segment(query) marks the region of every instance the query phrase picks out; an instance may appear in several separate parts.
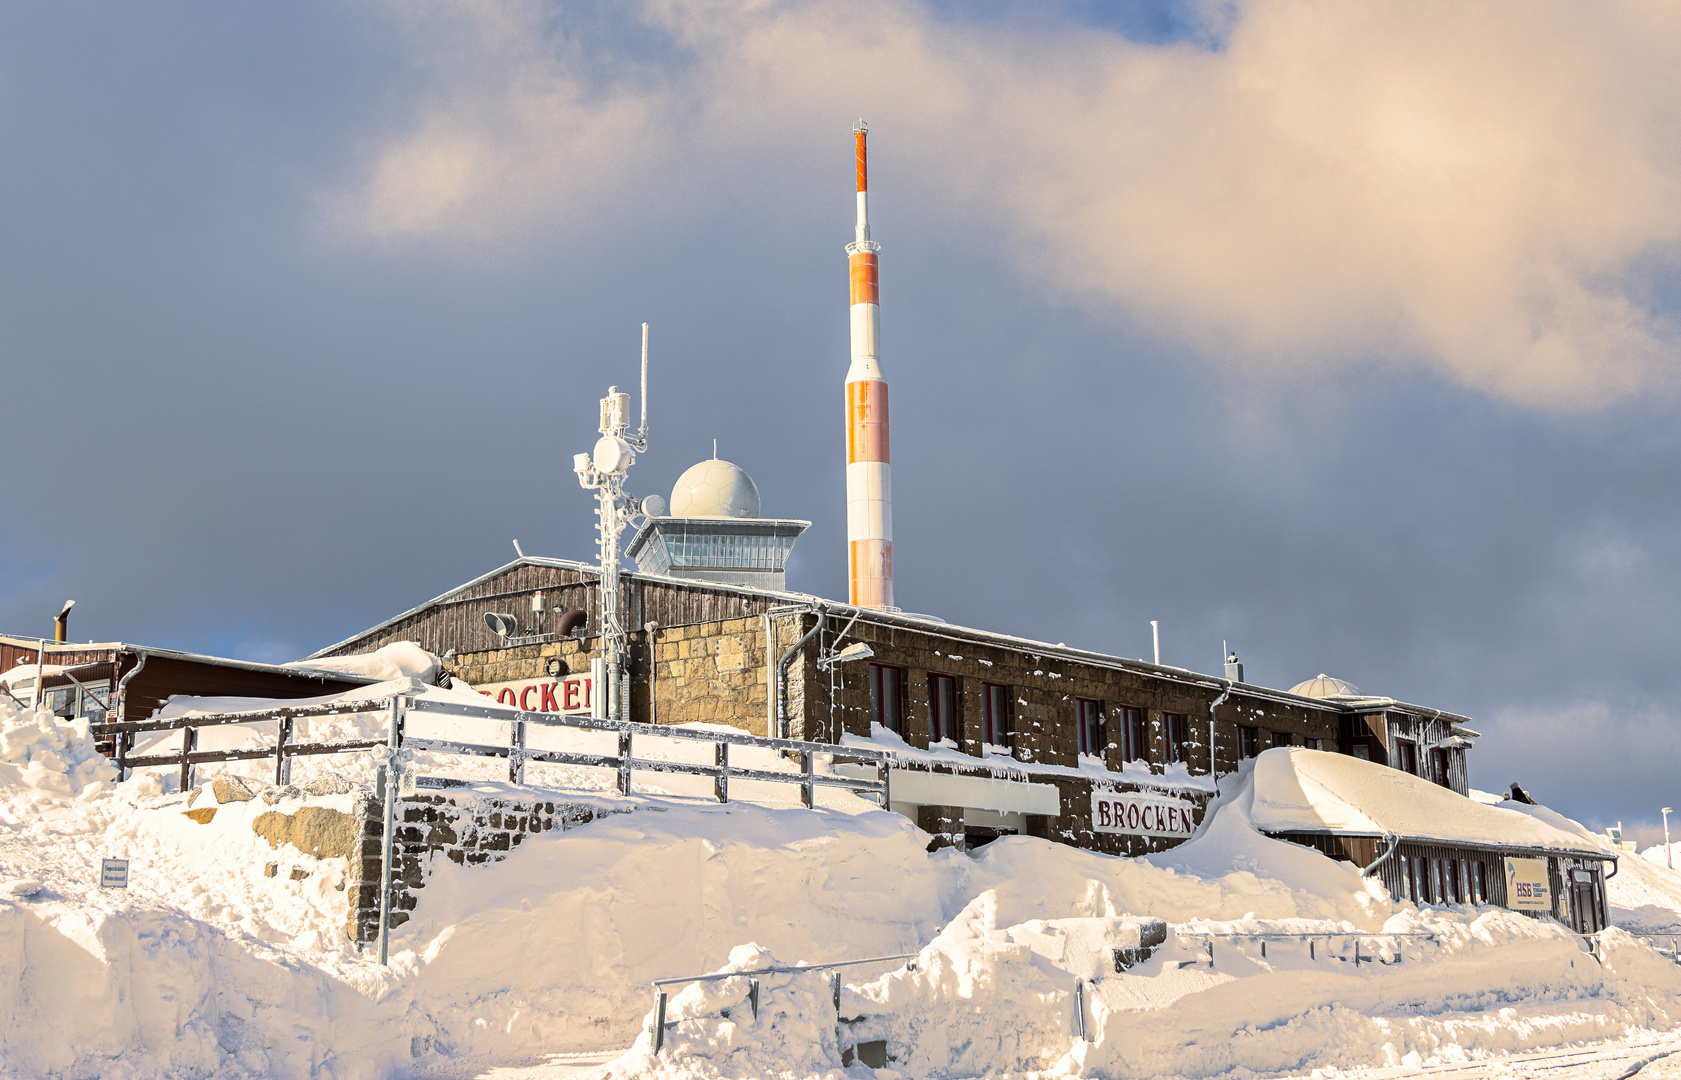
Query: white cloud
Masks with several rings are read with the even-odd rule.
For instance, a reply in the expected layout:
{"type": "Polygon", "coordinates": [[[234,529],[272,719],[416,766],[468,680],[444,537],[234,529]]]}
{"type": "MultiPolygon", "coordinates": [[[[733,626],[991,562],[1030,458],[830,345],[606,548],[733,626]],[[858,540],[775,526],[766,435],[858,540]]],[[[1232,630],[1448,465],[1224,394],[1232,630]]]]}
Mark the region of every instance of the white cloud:
{"type": "Polygon", "coordinates": [[[1219,48],[1144,46],[1082,28],[981,28],[937,22],[908,0],[781,4],[750,0],[682,4],[649,0],[639,11],[662,61],[541,8],[464,5],[413,19],[408,31],[433,72],[433,90],[372,158],[365,183],[338,203],[352,229],[383,237],[429,236],[496,246],[531,232],[697,205],[734,216],[783,191],[810,163],[843,157],[846,123],[863,112],[917,189],[882,194],[962,226],[998,230],[1028,274],[1061,300],[1196,345],[1210,360],[1265,375],[1381,361],[1420,366],[1497,398],[1550,409],[1588,408],[1675,386],[1677,327],[1645,299],[1652,265],[1672,257],[1681,234],[1681,154],[1675,103],[1681,99],[1681,9],[1659,4],[1338,3],[1333,0],[1252,0],[1242,3],[1219,48]]]}

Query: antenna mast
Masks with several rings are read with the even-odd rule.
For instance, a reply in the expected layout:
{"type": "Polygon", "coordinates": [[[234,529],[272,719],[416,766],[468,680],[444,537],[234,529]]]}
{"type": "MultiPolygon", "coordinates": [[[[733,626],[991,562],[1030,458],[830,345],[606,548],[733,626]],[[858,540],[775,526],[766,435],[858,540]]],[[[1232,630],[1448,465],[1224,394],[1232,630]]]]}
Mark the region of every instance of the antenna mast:
{"type": "Polygon", "coordinates": [[[600,599],[604,686],[595,686],[591,693],[599,714],[614,720],[627,719],[628,689],[625,667],[625,633],[619,612],[620,588],[619,538],[626,522],[642,512],[641,502],[625,492],[625,479],[638,451],[647,450],[646,396],[648,325],[643,323],[642,380],[642,424],[635,436],[628,433],[629,397],[613,385],[600,403],[600,436],[592,453],[574,455],[574,470],[583,489],[596,491],[597,499],[600,599]]]}

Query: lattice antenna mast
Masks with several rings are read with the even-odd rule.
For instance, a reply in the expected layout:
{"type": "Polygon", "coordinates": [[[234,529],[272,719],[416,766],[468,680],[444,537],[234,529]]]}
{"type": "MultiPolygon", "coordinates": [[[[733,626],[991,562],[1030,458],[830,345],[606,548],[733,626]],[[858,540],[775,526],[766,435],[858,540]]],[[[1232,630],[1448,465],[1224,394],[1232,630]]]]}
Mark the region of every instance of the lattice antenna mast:
{"type": "Polygon", "coordinates": [[[641,503],[625,491],[625,480],[637,452],[647,448],[646,400],[648,343],[648,325],[644,322],[641,377],[642,418],[639,432],[629,434],[630,398],[613,385],[600,403],[600,434],[592,453],[574,455],[574,468],[582,488],[596,491],[597,501],[601,631],[607,686],[593,688],[596,695],[605,694],[609,719],[627,719],[627,694],[625,633],[620,614],[620,537],[626,523],[642,513],[641,503]]]}

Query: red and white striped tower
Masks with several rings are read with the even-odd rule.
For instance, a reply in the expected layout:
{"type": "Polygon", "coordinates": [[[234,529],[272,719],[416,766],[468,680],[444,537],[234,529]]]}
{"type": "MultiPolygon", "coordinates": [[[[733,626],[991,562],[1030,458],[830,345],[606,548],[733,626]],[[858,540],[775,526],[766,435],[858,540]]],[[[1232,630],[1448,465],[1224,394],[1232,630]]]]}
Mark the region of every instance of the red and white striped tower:
{"type": "Polygon", "coordinates": [[[880,322],[877,243],[871,241],[868,221],[866,145],[867,126],[861,119],[854,128],[857,190],[856,240],[848,245],[851,288],[851,362],[847,377],[847,512],[850,573],[850,603],[865,607],[893,609],[892,515],[890,477],[888,386],[882,375],[879,359],[880,322]]]}

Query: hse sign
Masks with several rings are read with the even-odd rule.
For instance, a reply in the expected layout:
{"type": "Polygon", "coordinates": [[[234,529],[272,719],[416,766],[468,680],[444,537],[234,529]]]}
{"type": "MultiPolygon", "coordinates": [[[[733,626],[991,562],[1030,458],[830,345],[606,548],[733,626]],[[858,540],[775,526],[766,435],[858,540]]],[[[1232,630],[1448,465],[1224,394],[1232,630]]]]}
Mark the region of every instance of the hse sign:
{"type": "Polygon", "coordinates": [[[574,713],[591,711],[593,703],[592,680],[587,674],[557,678],[543,678],[511,682],[477,685],[474,689],[501,704],[528,712],[574,713]]]}
{"type": "Polygon", "coordinates": [[[1507,888],[1508,906],[1520,910],[1551,910],[1550,890],[1546,859],[1505,858],[1504,862],[1507,888]]]}
{"type": "Polygon", "coordinates": [[[1191,804],[1164,796],[1129,792],[1093,791],[1091,822],[1093,831],[1146,836],[1188,838],[1195,830],[1195,807],[1191,804]]]}

